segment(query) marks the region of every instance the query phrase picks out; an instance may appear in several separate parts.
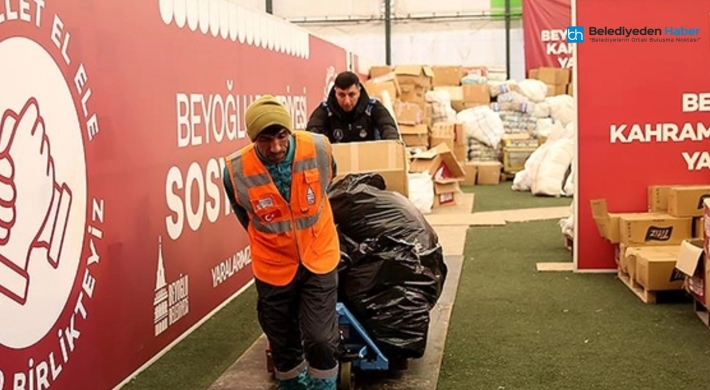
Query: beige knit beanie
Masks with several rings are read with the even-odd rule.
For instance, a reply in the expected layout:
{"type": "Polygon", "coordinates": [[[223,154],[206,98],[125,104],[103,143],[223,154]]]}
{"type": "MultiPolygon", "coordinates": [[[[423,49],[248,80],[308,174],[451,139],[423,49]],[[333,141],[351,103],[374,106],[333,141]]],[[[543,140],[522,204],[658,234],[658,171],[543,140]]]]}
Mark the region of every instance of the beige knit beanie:
{"type": "Polygon", "coordinates": [[[292,118],[289,109],[280,101],[272,95],[263,95],[249,105],[245,113],[245,122],[249,138],[254,141],[263,130],[272,125],[280,125],[287,129],[292,130],[292,118]]]}

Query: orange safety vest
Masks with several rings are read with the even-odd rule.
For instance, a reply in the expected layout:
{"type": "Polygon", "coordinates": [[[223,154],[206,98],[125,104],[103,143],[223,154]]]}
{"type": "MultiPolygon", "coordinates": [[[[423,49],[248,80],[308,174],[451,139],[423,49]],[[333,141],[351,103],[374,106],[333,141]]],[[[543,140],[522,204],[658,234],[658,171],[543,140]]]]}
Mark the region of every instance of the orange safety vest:
{"type": "Polygon", "coordinates": [[[273,285],[283,286],[292,281],[296,274],[300,263],[313,273],[324,274],[332,271],[337,267],[340,257],[340,246],[330,203],[326,192],[332,177],[332,156],[330,143],[323,135],[294,130],[295,153],[292,169],[291,198],[288,203],[277,189],[267,169],[261,161],[253,144],[248,145],[225,159],[238,203],[245,208],[250,218],[247,230],[251,249],[253,274],[257,279],[273,285]]]}

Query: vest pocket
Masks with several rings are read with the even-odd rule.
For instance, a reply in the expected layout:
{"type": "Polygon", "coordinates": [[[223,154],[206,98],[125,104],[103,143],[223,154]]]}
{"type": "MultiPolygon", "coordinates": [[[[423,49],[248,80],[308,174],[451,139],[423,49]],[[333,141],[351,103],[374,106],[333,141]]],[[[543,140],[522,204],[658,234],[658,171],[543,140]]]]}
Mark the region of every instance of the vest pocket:
{"type": "Polygon", "coordinates": [[[319,174],[317,169],[313,169],[304,171],[303,175],[304,179],[303,191],[299,195],[299,205],[302,213],[307,213],[317,206],[321,200],[321,193],[319,179],[319,174]]]}

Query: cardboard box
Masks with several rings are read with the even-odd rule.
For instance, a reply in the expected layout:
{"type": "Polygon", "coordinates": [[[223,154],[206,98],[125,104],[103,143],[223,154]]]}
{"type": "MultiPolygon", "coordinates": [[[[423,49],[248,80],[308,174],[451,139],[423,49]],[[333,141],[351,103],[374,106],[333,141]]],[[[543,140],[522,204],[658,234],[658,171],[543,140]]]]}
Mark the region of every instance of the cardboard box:
{"type": "Polygon", "coordinates": [[[537,69],[532,69],[529,71],[528,78],[528,79],[532,79],[539,80],[539,70],[537,69]]]}
{"type": "Polygon", "coordinates": [[[476,179],[476,185],[498,185],[500,182],[500,178],[502,166],[501,162],[495,161],[482,161],[480,162],[472,162],[476,167],[477,172],[476,179]]]}
{"type": "Polygon", "coordinates": [[[680,217],[687,217],[702,216],[704,211],[703,206],[705,198],[710,198],[710,186],[703,186],[695,185],[693,186],[674,186],[670,188],[668,195],[668,213],[673,216],[680,217]]]}
{"type": "Polygon", "coordinates": [[[546,84],[548,89],[547,92],[547,96],[553,96],[562,95],[567,93],[567,86],[565,85],[560,85],[546,84]]]}
{"type": "Polygon", "coordinates": [[[460,145],[467,146],[467,138],[465,133],[464,124],[460,122],[456,122],[454,128],[454,135],[455,139],[454,141],[456,145],[460,145]]]}
{"type": "Polygon", "coordinates": [[[456,144],[454,141],[454,148],[453,152],[456,159],[459,163],[464,163],[468,160],[467,155],[467,147],[466,145],[456,144]]]}
{"type": "Polygon", "coordinates": [[[431,149],[423,152],[418,153],[412,156],[412,161],[410,165],[410,172],[415,173],[427,172],[432,176],[433,180],[450,179],[458,179],[459,182],[464,176],[464,172],[457,162],[453,153],[445,144],[440,144],[435,146],[431,149]]]}
{"type": "Polygon", "coordinates": [[[425,111],[421,104],[414,103],[408,102],[396,102],[394,106],[395,118],[398,124],[403,125],[416,125],[423,124],[425,120],[425,111]]]}
{"type": "Polygon", "coordinates": [[[387,65],[383,65],[379,66],[372,66],[369,71],[369,77],[371,78],[375,78],[392,72],[393,70],[391,66],[387,65]]]}
{"type": "Polygon", "coordinates": [[[573,96],[575,96],[574,91],[574,87],[573,83],[569,82],[571,83],[567,85],[567,94],[573,96]]]}
{"type": "Polygon", "coordinates": [[[704,230],[705,224],[705,218],[702,216],[698,217],[693,217],[693,238],[704,238],[705,228],[704,230]]]}
{"type": "Polygon", "coordinates": [[[679,246],[670,246],[648,247],[635,248],[628,256],[635,258],[633,260],[635,269],[634,274],[634,280],[648,291],[666,291],[681,290],[685,279],[682,273],[676,271],[675,267],[677,262],[681,247],[679,246]]]}
{"type": "Polygon", "coordinates": [[[460,85],[461,80],[464,74],[463,66],[434,66],[431,68],[433,73],[432,86],[456,86],[460,85]]]}
{"type": "Polygon", "coordinates": [[[658,246],[679,244],[684,240],[692,237],[692,218],[683,218],[673,217],[664,213],[608,213],[606,199],[591,200],[592,215],[601,236],[612,243],[622,243],[628,246],[658,246]]]}
{"type": "Polygon", "coordinates": [[[368,95],[373,98],[376,98],[382,101],[383,99],[383,92],[387,91],[391,100],[397,99],[401,95],[400,87],[394,74],[395,73],[389,73],[369,80],[364,83],[363,84],[368,95]]]}
{"type": "Polygon", "coordinates": [[[570,83],[571,79],[571,70],[569,69],[549,67],[542,67],[538,69],[537,79],[547,84],[554,85],[565,85],[570,83]]]}
{"type": "Polygon", "coordinates": [[[633,274],[635,271],[635,264],[630,266],[630,261],[632,258],[630,255],[636,247],[629,248],[623,244],[619,244],[615,246],[615,259],[619,270],[623,273],[630,275],[633,280],[633,274]]]}
{"type": "MultiPolygon", "coordinates": [[[[438,137],[431,135],[429,135],[429,143],[430,147],[434,147],[440,144],[443,144],[447,146],[447,148],[453,152],[455,148],[453,137],[438,137]]],[[[456,159],[457,163],[460,160],[456,159]]],[[[454,153],[454,157],[456,158],[455,153],[454,153]]]]}
{"type": "Polygon", "coordinates": [[[490,87],[486,84],[467,84],[463,86],[463,98],[464,104],[468,103],[472,103],[482,105],[486,105],[490,104],[491,99],[490,92],[490,87]]]}
{"type": "Polygon", "coordinates": [[[432,125],[429,136],[429,143],[431,147],[435,147],[442,143],[446,144],[449,150],[454,151],[454,155],[456,158],[455,149],[456,149],[454,141],[455,139],[455,124],[452,122],[439,122],[432,125]]]}
{"type": "Polygon", "coordinates": [[[332,145],[333,155],[337,165],[337,172],[336,181],[352,173],[378,173],[383,176],[388,190],[397,191],[408,198],[409,194],[407,171],[407,156],[404,144],[400,141],[387,140],[383,141],[377,141],[353,143],[337,143],[332,145]]]}
{"type": "Polygon", "coordinates": [[[455,131],[456,123],[452,122],[437,122],[431,126],[431,130],[430,133],[432,136],[439,137],[451,138],[453,142],[455,138],[455,131]]]}
{"type": "Polygon", "coordinates": [[[422,87],[427,90],[429,90],[431,86],[434,74],[432,70],[429,66],[417,65],[399,65],[395,67],[394,72],[400,85],[412,85],[422,87]]]}
{"type": "Polygon", "coordinates": [[[400,84],[400,92],[399,99],[404,102],[408,102],[422,104],[426,104],[425,96],[428,89],[424,87],[411,84],[400,84]]]}
{"type": "Polygon", "coordinates": [[[490,104],[491,103],[475,102],[464,102],[463,105],[463,109],[474,108],[474,107],[485,106],[489,106],[490,104]]]}
{"type": "Polygon", "coordinates": [[[710,268],[707,265],[707,259],[703,247],[703,240],[686,240],[681,243],[680,249],[675,267],[686,276],[685,287],[688,292],[704,305],[706,304],[706,298],[708,294],[707,274],[710,268]]]}
{"type": "Polygon", "coordinates": [[[463,101],[453,101],[452,99],[451,103],[452,109],[454,109],[457,113],[462,111],[466,108],[463,101]]]}
{"type": "Polygon", "coordinates": [[[433,207],[440,207],[456,205],[458,195],[460,192],[459,182],[454,179],[443,179],[434,181],[434,194],[435,194],[433,207]]]}
{"type": "Polygon", "coordinates": [[[710,254],[710,200],[706,199],[704,201],[704,215],[702,218],[703,224],[702,228],[704,244],[705,252],[710,254]]]}
{"type": "Polygon", "coordinates": [[[672,186],[668,185],[653,185],[648,187],[647,200],[648,208],[647,208],[649,212],[664,212],[664,213],[668,211],[668,197],[670,190],[672,186]]]}
{"type": "Polygon", "coordinates": [[[461,184],[468,185],[476,185],[476,178],[478,170],[478,165],[472,162],[468,162],[463,165],[464,175],[464,179],[461,184]]]}
{"type": "Polygon", "coordinates": [[[647,215],[622,216],[620,219],[620,225],[619,229],[621,242],[628,245],[641,245],[658,246],[675,244],[679,244],[684,240],[692,238],[692,218],[679,218],[668,215],[647,215]]]}
{"type": "Polygon", "coordinates": [[[421,152],[414,155],[410,167],[410,172],[415,173],[421,173],[425,172],[432,176],[435,196],[434,207],[438,207],[456,204],[457,195],[460,191],[459,182],[464,179],[465,174],[461,167],[456,161],[452,151],[444,144],[440,144],[427,151],[421,152]]]}
{"type": "Polygon", "coordinates": [[[427,125],[423,124],[417,125],[400,125],[399,129],[402,139],[407,147],[418,147],[429,148],[429,136],[428,129],[427,125]]]}

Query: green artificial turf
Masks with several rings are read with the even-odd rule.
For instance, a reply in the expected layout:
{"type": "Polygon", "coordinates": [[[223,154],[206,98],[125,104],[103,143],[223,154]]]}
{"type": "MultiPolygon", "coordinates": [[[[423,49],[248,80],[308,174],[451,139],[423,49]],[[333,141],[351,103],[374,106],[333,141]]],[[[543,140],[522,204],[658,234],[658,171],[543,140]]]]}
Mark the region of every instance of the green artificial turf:
{"type": "Polygon", "coordinates": [[[520,192],[511,190],[512,182],[508,181],[498,185],[486,186],[482,185],[461,187],[465,193],[474,193],[474,212],[530,208],[568,206],[572,203],[572,198],[558,197],[540,197],[532,195],[530,192],[520,192]]]}
{"type": "Polygon", "coordinates": [[[468,232],[464,266],[450,325],[438,390],[593,390],[639,389],[650,390],[704,389],[710,387],[710,333],[694,313],[691,303],[645,305],[611,274],[538,273],[535,269],[536,262],[570,261],[570,254],[562,247],[559,228],[555,221],[508,224],[504,227],[471,228],[468,232]]]}
{"type": "Polygon", "coordinates": [[[230,366],[236,361],[261,334],[261,329],[257,321],[256,310],[256,289],[251,286],[196,330],[121,390],[184,390],[207,389],[230,366]]]}

